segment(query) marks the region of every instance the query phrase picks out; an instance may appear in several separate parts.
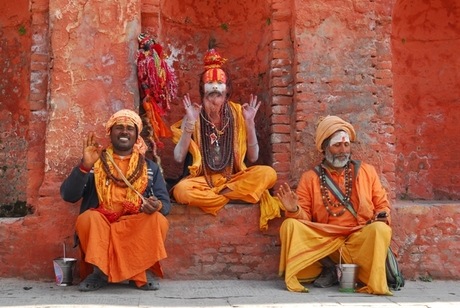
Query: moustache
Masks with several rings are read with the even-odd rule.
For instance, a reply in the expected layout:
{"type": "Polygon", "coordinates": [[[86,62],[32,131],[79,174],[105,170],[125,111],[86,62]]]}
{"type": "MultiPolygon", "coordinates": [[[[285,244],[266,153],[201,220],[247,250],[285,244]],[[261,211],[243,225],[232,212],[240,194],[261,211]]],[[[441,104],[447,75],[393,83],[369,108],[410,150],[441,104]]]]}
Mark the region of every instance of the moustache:
{"type": "Polygon", "coordinates": [[[223,96],[223,93],[219,91],[215,90],[207,92],[206,91],[206,95],[209,96],[223,96]]]}

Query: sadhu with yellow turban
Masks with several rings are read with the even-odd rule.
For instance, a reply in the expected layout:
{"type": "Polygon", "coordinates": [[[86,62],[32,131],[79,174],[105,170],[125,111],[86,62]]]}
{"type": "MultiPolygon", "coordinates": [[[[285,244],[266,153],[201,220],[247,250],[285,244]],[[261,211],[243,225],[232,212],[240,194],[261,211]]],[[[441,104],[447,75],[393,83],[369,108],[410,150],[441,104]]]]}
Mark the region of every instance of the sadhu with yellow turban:
{"type": "Polygon", "coordinates": [[[153,279],[152,272],[163,278],[163,272],[159,261],[167,257],[164,243],[169,224],[165,217],[169,212],[171,206],[168,192],[158,165],[143,156],[147,147],[140,135],[142,128],[142,122],[138,114],[133,111],[125,109],[115,113],[106,124],[106,133],[112,143],[104,150],[92,131],[83,141],[83,157],[80,164],[76,166],[62,184],[60,190],[62,198],[66,201],[74,203],[82,199],[79,215],[76,222],[76,244],[79,244],[81,255],[81,278],[85,279],[78,285],[80,291],[95,291],[110,282],[114,283],[129,280],[131,284],[146,290],[158,290],[158,282],[153,279]]]}
{"type": "Polygon", "coordinates": [[[300,282],[312,282],[315,287],[323,288],[332,286],[338,283],[336,268],[341,255],[341,263],[352,263],[360,265],[358,279],[362,285],[356,292],[386,295],[392,295],[387,284],[385,269],[385,262],[392,233],[390,226],[390,204],[374,167],[363,162],[351,160],[351,143],[357,139],[353,125],[336,116],[328,116],[319,120],[315,137],[316,149],[324,154],[324,160],[313,169],[303,173],[295,193],[286,183],[281,186],[277,194],[284,206],[286,219],[280,228],[281,252],[279,271],[280,276],[284,277],[287,288],[291,291],[300,292],[309,292],[300,282]]]}
{"type": "Polygon", "coordinates": [[[257,100],[257,96],[251,95],[249,102],[242,105],[229,100],[232,91],[230,78],[222,66],[226,61],[211,45],[204,58],[204,64],[205,70],[201,76],[200,84],[201,104],[193,103],[187,93],[183,98],[183,104],[185,112],[185,117],[172,126],[173,140],[176,144],[174,151],[174,157],[177,162],[186,164],[186,174],[172,189],[172,194],[178,203],[199,207],[205,212],[215,215],[231,200],[242,200],[249,203],[260,203],[261,214],[259,228],[267,229],[269,219],[280,217],[280,208],[281,204],[278,199],[271,196],[268,190],[275,184],[277,177],[275,170],[269,166],[255,165],[248,168],[245,164],[245,159],[252,163],[258,159],[259,149],[254,120],[261,102],[257,100]],[[185,160],[190,157],[190,161],[185,160]]]}

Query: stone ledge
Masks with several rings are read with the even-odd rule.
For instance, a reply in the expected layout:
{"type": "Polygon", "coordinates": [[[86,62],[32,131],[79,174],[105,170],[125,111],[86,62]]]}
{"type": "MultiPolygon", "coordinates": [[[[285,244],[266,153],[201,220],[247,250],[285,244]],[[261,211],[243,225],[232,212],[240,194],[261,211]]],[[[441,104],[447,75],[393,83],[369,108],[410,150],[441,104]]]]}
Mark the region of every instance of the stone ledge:
{"type": "MultiPolygon", "coordinates": [[[[166,279],[247,279],[264,280],[277,278],[280,248],[280,243],[278,231],[283,218],[277,218],[269,222],[269,229],[265,231],[258,230],[260,212],[258,204],[231,203],[225,206],[216,217],[206,213],[197,208],[174,204],[169,217],[170,227],[166,242],[168,258],[162,262],[166,279]]],[[[392,247],[397,251],[401,269],[407,279],[416,278],[420,275],[428,275],[436,279],[458,279],[460,275],[460,202],[428,201],[398,201],[393,206],[393,240],[392,247]]]]}
{"type": "Polygon", "coordinates": [[[280,218],[269,221],[269,230],[263,231],[259,230],[259,217],[260,213],[259,204],[229,203],[215,216],[204,213],[198,208],[174,204],[168,218],[170,226],[166,242],[166,249],[169,257],[162,262],[166,278],[175,279],[250,279],[263,280],[277,277],[280,248],[278,229],[282,221],[280,218]]]}

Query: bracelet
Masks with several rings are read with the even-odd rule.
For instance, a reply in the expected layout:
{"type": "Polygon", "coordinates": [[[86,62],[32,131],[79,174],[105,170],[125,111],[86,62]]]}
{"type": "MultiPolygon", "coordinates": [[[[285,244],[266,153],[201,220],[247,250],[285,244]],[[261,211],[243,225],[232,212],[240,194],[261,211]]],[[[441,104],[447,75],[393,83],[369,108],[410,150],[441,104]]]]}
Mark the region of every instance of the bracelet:
{"type": "Polygon", "coordinates": [[[193,133],[194,131],[194,129],[193,128],[189,128],[186,126],[185,125],[184,130],[188,133],[193,133]]]}
{"type": "Polygon", "coordinates": [[[194,121],[186,120],[188,121],[185,123],[190,124],[193,126],[195,126],[196,120],[194,121]]]}
{"type": "Polygon", "coordinates": [[[90,168],[86,168],[83,163],[82,161],[79,166],[79,168],[82,172],[87,173],[91,171],[92,167],[90,168]]]}
{"type": "Polygon", "coordinates": [[[258,143],[257,141],[253,144],[248,144],[248,147],[253,147],[259,144],[258,143]]]}

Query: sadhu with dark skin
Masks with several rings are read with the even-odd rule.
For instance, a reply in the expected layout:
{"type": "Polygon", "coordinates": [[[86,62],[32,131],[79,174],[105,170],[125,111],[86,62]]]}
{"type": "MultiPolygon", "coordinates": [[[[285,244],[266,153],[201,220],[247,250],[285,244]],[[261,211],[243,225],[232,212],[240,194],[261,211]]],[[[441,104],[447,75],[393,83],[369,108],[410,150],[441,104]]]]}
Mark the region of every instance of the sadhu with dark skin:
{"type": "Polygon", "coordinates": [[[169,224],[165,217],[169,212],[171,206],[168,192],[158,165],[143,156],[147,147],[139,133],[142,129],[141,119],[134,111],[124,109],[114,114],[106,124],[106,132],[112,143],[105,149],[100,145],[94,132],[90,132],[83,141],[83,157],[80,164],[75,167],[61,186],[61,196],[66,201],[74,203],[82,199],[80,213],[76,222],[76,242],[79,246],[81,254],[81,276],[83,280],[78,287],[80,291],[94,291],[110,283],[115,283],[127,280],[133,285],[143,290],[157,290],[160,284],[154,278],[153,273],[160,277],[164,277],[160,261],[167,257],[164,244],[169,224]]]}

